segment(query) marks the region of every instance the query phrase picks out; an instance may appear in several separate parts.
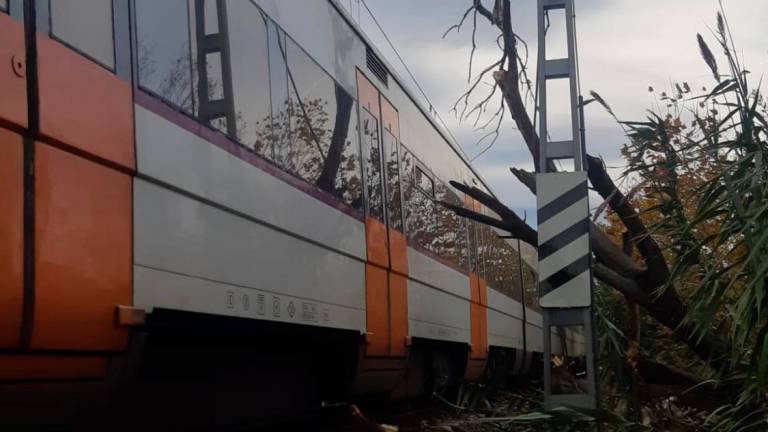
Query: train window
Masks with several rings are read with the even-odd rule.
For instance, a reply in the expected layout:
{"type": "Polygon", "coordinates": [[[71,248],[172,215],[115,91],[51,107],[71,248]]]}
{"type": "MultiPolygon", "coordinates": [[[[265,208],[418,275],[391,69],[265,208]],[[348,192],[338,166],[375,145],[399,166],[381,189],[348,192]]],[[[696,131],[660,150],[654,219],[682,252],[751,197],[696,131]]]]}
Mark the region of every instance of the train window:
{"type": "Polygon", "coordinates": [[[443,202],[454,205],[461,205],[458,197],[451,191],[449,187],[439,181],[436,181],[435,192],[435,197],[438,202],[435,208],[437,219],[437,238],[435,244],[437,254],[442,257],[460,266],[462,261],[461,254],[461,241],[466,232],[463,226],[463,220],[451,210],[439,203],[443,202]]]}
{"type": "Polygon", "coordinates": [[[260,154],[276,161],[277,153],[276,149],[288,145],[290,141],[289,130],[290,121],[289,110],[289,99],[287,66],[285,62],[285,48],[287,43],[285,34],[271,20],[268,24],[268,41],[271,115],[271,125],[270,136],[265,139],[271,143],[262,145],[257,140],[255,150],[260,154]]]}
{"type": "Polygon", "coordinates": [[[522,270],[521,274],[524,290],[526,306],[534,310],[540,310],[538,298],[539,298],[537,278],[536,271],[530,266],[527,263],[523,262],[522,270]]]}
{"type": "Polygon", "coordinates": [[[522,301],[521,284],[522,286],[520,262],[521,260],[519,252],[505,241],[503,243],[508,257],[507,264],[504,268],[504,275],[506,282],[507,290],[510,296],[518,301],[522,301]]]}
{"type": "Polygon", "coordinates": [[[411,235],[411,227],[415,224],[411,219],[415,216],[409,210],[409,206],[414,200],[414,193],[416,193],[415,183],[413,174],[415,169],[415,160],[409,151],[401,143],[400,148],[400,170],[402,174],[401,183],[401,193],[404,211],[404,221],[406,234],[411,235]]]}
{"type": "Polygon", "coordinates": [[[368,215],[384,222],[384,214],[381,165],[381,159],[379,139],[378,120],[363,107],[361,120],[362,124],[363,140],[362,146],[364,155],[365,165],[366,180],[368,195],[368,215]]]}
{"type": "Polygon", "coordinates": [[[8,12],[8,0],[0,0],[0,11],[4,12],[8,12]]]}
{"type": "Polygon", "coordinates": [[[477,251],[478,251],[477,244],[477,222],[471,220],[467,220],[467,230],[469,258],[469,271],[473,273],[477,273],[478,269],[479,261],[477,251]]]}
{"type": "Polygon", "coordinates": [[[387,205],[390,228],[403,232],[403,219],[399,168],[398,141],[389,131],[385,130],[383,138],[383,149],[385,157],[387,192],[387,205]]]}
{"type": "Polygon", "coordinates": [[[462,217],[457,217],[457,225],[456,238],[458,258],[458,263],[460,267],[468,271],[469,271],[470,267],[469,243],[468,232],[468,221],[462,217]]]}
{"type": "Polygon", "coordinates": [[[421,167],[417,166],[415,171],[416,175],[416,185],[420,188],[422,192],[431,197],[434,197],[434,183],[430,177],[421,167]]]}
{"type": "Polygon", "coordinates": [[[152,92],[190,114],[195,114],[195,105],[193,79],[193,58],[190,37],[188,0],[165,0],[161,2],[153,0],[135,0],[136,15],[139,85],[146,90],[152,92]]]}
{"type": "MultiPolygon", "coordinates": [[[[362,207],[362,192],[361,169],[354,99],[321,68],[297,45],[287,37],[284,44],[278,39],[279,53],[270,53],[271,57],[282,56],[287,66],[288,98],[283,106],[273,106],[273,125],[279,134],[288,138],[274,148],[276,161],[284,169],[299,176],[357,208],[362,207]]],[[[379,189],[379,202],[383,198],[379,189]]],[[[381,161],[377,152],[376,161],[381,161]]],[[[377,175],[381,176],[380,168],[377,175]]]]}
{"type": "Polygon", "coordinates": [[[415,158],[409,153],[404,150],[403,163],[403,172],[411,172],[409,181],[408,192],[403,194],[405,202],[406,214],[406,229],[410,238],[422,247],[436,253],[436,238],[437,240],[434,195],[434,183],[423,170],[415,165],[415,158]]]}
{"type": "MultiPolygon", "coordinates": [[[[227,21],[234,103],[236,126],[236,140],[265,157],[272,158],[273,139],[271,121],[270,85],[267,28],[267,18],[258,8],[249,2],[228,2],[227,7],[227,21]]],[[[215,4],[214,0],[207,0],[206,7],[215,4]]],[[[214,12],[206,12],[206,27],[209,14],[214,12]]]]}
{"type": "Polygon", "coordinates": [[[476,273],[485,279],[486,271],[486,267],[488,256],[488,252],[486,240],[486,225],[477,222],[476,227],[476,251],[475,256],[477,261],[476,268],[476,273]]]}
{"type": "MultiPolygon", "coordinates": [[[[520,299],[520,278],[519,255],[505,240],[493,235],[487,261],[487,274],[488,282],[492,287],[506,295],[513,298],[520,299]]],[[[490,234],[496,234],[492,229],[490,234]]]]}
{"type": "Polygon", "coordinates": [[[50,2],[51,30],[53,36],[71,46],[109,69],[113,70],[115,66],[113,28],[112,2],[101,0],[58,0],[50,2]]]}

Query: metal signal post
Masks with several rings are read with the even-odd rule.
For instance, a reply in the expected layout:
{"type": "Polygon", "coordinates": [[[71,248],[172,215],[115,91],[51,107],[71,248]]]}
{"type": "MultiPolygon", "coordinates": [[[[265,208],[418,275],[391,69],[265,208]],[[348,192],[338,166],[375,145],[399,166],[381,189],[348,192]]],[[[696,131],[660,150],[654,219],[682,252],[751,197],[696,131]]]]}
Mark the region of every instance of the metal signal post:
{"type": "Polygon", "coordinates": [[[543,323],[544,378],[545,406],[563,405],[585,408],[597,408],[597,393],[592,316],[592,296],[591,253],[589,243],[589,209],[580,105],[575,27],[574,0],[538,0],[538,96],[540,152],[536,178],[537,196],[540,307],[542,307],[543,323]],[[553,80],[568,80],[570,97],[571,139],[551,142],[548,132],[547,83],[553,80]],[[551,59],[547,58],[546,43],[550,12],[564,10],[568,57],[551,59]],[[572,161],[573,171],[557,171],[554,165],[555,160],[572,161]]]}

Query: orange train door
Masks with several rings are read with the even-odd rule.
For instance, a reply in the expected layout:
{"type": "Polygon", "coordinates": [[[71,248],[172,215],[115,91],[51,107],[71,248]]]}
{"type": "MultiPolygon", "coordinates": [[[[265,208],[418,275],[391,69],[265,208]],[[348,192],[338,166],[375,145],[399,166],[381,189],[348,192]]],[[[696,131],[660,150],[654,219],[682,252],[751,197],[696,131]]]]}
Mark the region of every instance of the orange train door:
{"type": "MultiPolygon", "coordinates": [[[[470,346],[469,357],[465,374],[466,379],[479,379],[484,371],[488,353],[487,326],[487,287],[480,264],[482,258],[479,252],[475,254],[477,261],[469,273],[470,293],[469,311],[470,315],[470,346]]],[[[469,196],[465,196],[464,203],[466,207],[476,212],[482,212],[482,205],[469,196]]],[[[482,248],[477,245],[483,244],[482,233],[478,229],[474,235],[476,252],[482,248]]],[[[469,230],[476,230],[476,225],[470,223],[469,230]]]]}
{"type": "Polygon", "coordinates": [[[27,128],[27,92],[25,48],[23,25],[9,16],[0,12],[0,106],[0,348],[18,348],[20,340],[24,291],[23,284],[23,234],[24,153],[21,133],[27,128]]]}
{"type": "MultiPolygon", "coordinates": [[[[108,355],[125,349],[129,330],[116,324],[115,307],[131,303],[131,242],[132,204],[131,177],[134,171],[133,110],[130,61],[121,61],[114,71],[101,66],[51,37],[49,26],[39,25],[35,34],[26,34],[19,12],[20,2],[11,2],[11,16],[0,10],[0,195],[0,348],[13,350],[0,354],[0,380],[49,380],[104,377],[108,355]],[[35,44],[36,56],[26,57],[26,48],[35,44]],[[37,90],[27,93],[27,87],[37,90]]],[[[130,59],[129,43],[113,49],[115,59],[130,59]]],[[[34,10],[48,14],[48,2],[37,2],[34,10]]],[[[113,21],[114,28],[127,30],[128,21],[113,21]]],[[[118,2],[121,11],[128,13],[127,3],[118,2]]],[[[119,41],[129,42],[126,30],[119,41]]]]}
{"type": "Polygon", "coordinates": [[[357,78],[360,109],[360,123],[366,184],[367,210],[365,223],[366,227],[367,260],[366,267],[366,315],[367,341],[366,356],[404,357],[407,332],[407,297],[406,286],[407,268],[406,245],[403,226],[399,181],[399,121],[397,111],[365,76],[358,71],[357,78]]]}

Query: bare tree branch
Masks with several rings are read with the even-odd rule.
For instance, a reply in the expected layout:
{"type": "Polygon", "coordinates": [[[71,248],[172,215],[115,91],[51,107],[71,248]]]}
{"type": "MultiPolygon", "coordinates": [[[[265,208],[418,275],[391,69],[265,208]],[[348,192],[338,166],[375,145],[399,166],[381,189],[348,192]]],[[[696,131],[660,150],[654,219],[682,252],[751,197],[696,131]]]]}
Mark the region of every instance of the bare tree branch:
{"type": "MultiPolygon", "coordinates": [[[[716,334],[710,331],[701,336],[689,325],[682,323],[687,309],[678,296],[674,286],[668,286],[669,270],[660,248],[651,236],[631,204],[615,185],[600,160],[587,155],[588,176],[592,185],[619,217],[629,232],[645,264],[639,264],[627,255],[592,222],[590,226],[590,245],[598,262],[594,267],[594,273],[597,278],[615,288],[628,298],[646,308],[649,314],[662,324],[674,331],[679,340],[685,343],[705,361],[711,360],[716,367],[729,349],[716,334]]],[[[525,86],[530,90],[530,81],[527,77],[526,63],[517,50],[517,42],[521,40],[512,30],[510,0],[496,0],[493,13],[482,5],[480,0],[473,0],[473,9],[501,31],[500,39],[503,52],[500,60],[484,70],[453,107],[456,112],[460,103],[464,103],[460,119],[465,119],[469,105],[469,98],[487,73],[495,68],[500,68],[493,72],[495,83],[492,93],[469,111],[470,115],[478,111],[484,112],[498,86],[505,103],[534,161],[535,166],[539,166],[540,141],[525,105],[525,100],[519,88],[525,86]]],[[[476,220],[490,219],[489,224],[508,231],[514,236],[536,247],[536,232],[516,214],[493,197],[476,188],[460,187],[453,185],[481,202],[500,216],[499,220],[475,213],[463,208],[454,210],[463,215],[470,215],[476,220]]],[[[513,168],[512,173],[534,193],[536,188],[533,174],[513,168]]],[[[549,167],[554,170],[553,164],[548,162],[549,167]]]]}

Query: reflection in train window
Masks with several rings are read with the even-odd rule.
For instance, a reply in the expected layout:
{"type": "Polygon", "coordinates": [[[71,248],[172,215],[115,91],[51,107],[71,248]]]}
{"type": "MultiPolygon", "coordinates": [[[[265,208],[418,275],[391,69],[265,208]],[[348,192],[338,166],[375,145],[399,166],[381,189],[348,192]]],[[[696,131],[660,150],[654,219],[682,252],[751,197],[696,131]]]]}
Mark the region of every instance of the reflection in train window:
{"type": "Polygon", "coordinates": [[[519,252],[508,243],[506,239],[503,242],[508,259],[504,268],[504,276],[506,283],[506,294],[519,301],[522,301],[521,282],[521,273],[520,262],[521,260],[519,252]]]}
{"type": "MultiPolygon", "coordinates": [[[[249,2],[227,2],[227,22],[233,90],[234,106],[236,122],[236,140],[265,157],[272,158],[272,140],[269,63],[268,57],[267,18],[260,10],[249,2]]],[[[206,33],[215,21],[210,21],[206,12],[206,33]]],[[[215,0],[207,0],[206,9],[210,3],[215,5],[215,0]]]]}
{"type": "Polygon", "coordinates": [[[534,310],[540,310],[539,302],[538,281],[536,271],[524,261],[522,271],[521,273],[524,290],[525,300],[526,306],[534,310]]]}
{"type": "Polygon", "coordinates": [[[192,52],[193,48],[190,42],[188,0],[166,0],[159,2],[152,0],[135,0],[136,16],[139,85],[145,89],[154,93],[188,113],[194,115],[196,111],[193,81],[194,62],[192,52]]]}
{"type": "Polygon", "coordinates": [[[4,12],[8,12],[8,0],[0,0],[0,11],[4,12]]]}
{"type": "Polygon", "coordinates": [[[398,142],[396,138],[386,129],[383,138],[383,149],[385,156],[387,195],[387,205],[390,228],[403,232],[403,222],[399,167],[398,142]]]}
{"type": "Polygon", "coordinates": [[[288,80],[287,68],[284,53],[287,40],[285,33],[276,26],[273,21],[269,21],[267,26],[268,32],[269,72],[270,83],[271,123],[269,136],[264,137],[261,142],[257,140],[255,150],[260,154],[274,161],[277,156],[275,149],[289,144],[289,127],[290,121],[287,108],[289,103],[288,80]]]}
{"type": "Polygon", "coordinates": [[[327,74],[297,45],[287,37],[285,45],[278,39],[279,53],[270,53],[271,58],[285,54],[288,83],[288,98],[283,106],[273,106],[273,126],[278,128],[278,134],[288,137],[274,147],[275,159],[280,166],[358,208],[362,205],[362,183],[359,176],[361,171],[357,135],[357,122],[354,114],[355,100],[327,74]]]}
{"type": "Polygon", "coordinates": [[[491,228],[490,233],[488,252],[486,256],[486,275],[488,284],[497,290],[510,297],[520,299],[520,272],[519,256],[516,250],[511,247],[504,239],[499,238],[495,231],[491,228]]]}
{"type": "Polygon", "coordinates": [[[469,271],[473,273],[477,273],[479,264],[479,258],[477,254],[477,228],[478,222],[471,220],[467,220],[467,227],[468,247],[470,260],[469,265],[469,271]]]}
{"type": "MultiPolygon", "coordinates": [[[[115,69],[112,6],[112,1],[94,0],[57,0],[50,2],[51,31],[54,36],[70,45],[110,69],[115,69]]],[[[7,2],[2,5],[7,11],[7,2]]]]}
{"type": "Polygon", "coordinates": [[[489,234],[487,225],[479,223],[476,226],[476,256],[478,261],[476,271],[479,276],[485,278],[487,281],[487,276],[489,253],[488,242],[489,234]]]}
{"type": "Polygon", "coordinates": [[[384,209],[382,185],[381,159],[379,139],[379,127],[377,119],[363,107],[361,119],[363,135],[363,140],[362,145],[365,164],[365,168],[368,197],[368,214],[372,217],[384,222],[384,209]]]}
{"type": "Polygon", "coordinates": [[[412,219],[416,216],[410,210],[409,206],[414,199],[413,195],[417,192],[414,179],[415,160],[409,151],[401,143],[400,148],[400,172],[402,173],[401,184],[401,188],[404,214],[405,232],[410,238],[412,235],[412,227],[414,223],[412,219]]]}
{"type": "Polygon", "coordinates": [[[435,197],[438,202],[435,206],[437,221],[437,237],[435,241],[435,245],[436,253],[443,258],[452,262],[464,268],[467,268],[466,249],[466,231],[464,219],[457,215],[451,210],[439,203],[443,202],[454,205],[460,206],[461,202],[456,194],[452,191],[450,187],[436,180],[435,193],[435,197]]]}
{"type": "Polygon", "coordinates": [[[409,237],[418,245],[432,252],[436,252],[436,225],[434,195],[434,185],[432,181],[424,171],[415,165],[415,158],[407,151],[403,149],[402,164],[404,173],[411,173],[406,178],[410,177],[406,194],[406,189],[404,185],[404,200],[406,212],[406,229],[409,237]]]}
{"type": "Polygon", "coordinates": [[[427,195],[433,198],[435,194],[434,189],[434,183],[430,177],[421,167],[417,166],[415,171],[416,175],[416,185],[427,195]]]}

